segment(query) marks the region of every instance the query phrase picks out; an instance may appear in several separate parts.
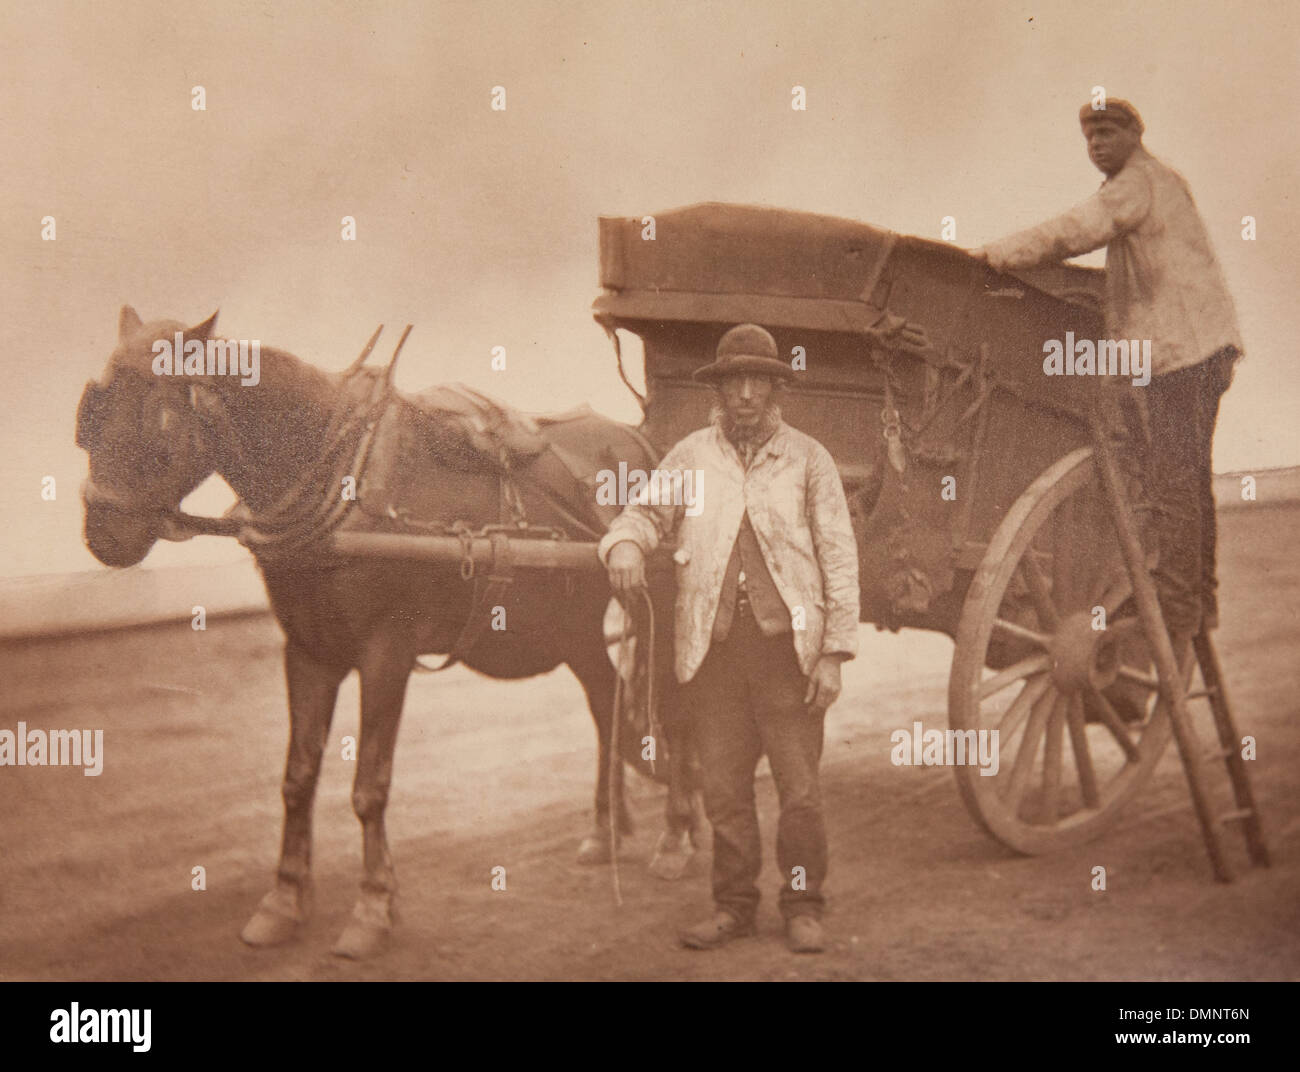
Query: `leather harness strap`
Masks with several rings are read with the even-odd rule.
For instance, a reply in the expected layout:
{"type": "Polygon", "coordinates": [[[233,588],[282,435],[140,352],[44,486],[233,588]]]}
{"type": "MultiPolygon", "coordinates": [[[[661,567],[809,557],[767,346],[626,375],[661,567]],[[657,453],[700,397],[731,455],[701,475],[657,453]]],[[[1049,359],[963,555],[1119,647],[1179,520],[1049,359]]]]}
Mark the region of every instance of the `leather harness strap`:
{"type": "Polygon", "coordinates": [[[478,576],[474,578],[475,592],[467,618],[450,651],[439,666],[429,666],[416,658],[416,669],[428,672],[438,672],[449,668],[462,660],[474,647],[491,619],[495,607],[501,604],[513,581],[513,566],[509,537],[504,531],[492,532],[489,538],[492,546],[492,562],[486,585],[480,589],[478,576]]]}
{"type": "MultiPolygon", "coordinates": [[[[241,500],[222,518],[199,517],[176,509],[159,511],[161,538],[179,541],[201,534],[231,535],[262,559],[319,548],[327,536],[340,525],[357,500],[340,496],[317,496],[324,473],[337,472],[340,460],[347,463],[342,470],[361,482],[379,424],[391,400],[391,367],[382,372],[361,366],[374,342],[375,338],[345,375],[343,393],[328,423],[318,462],[267,509],[254,513],[241,500]],[[350,454],[342,454],[350,439],[356,442],[350,454]]],[[[443,663],[433,668],[416,659],[416,669],[437,673],[462,661],[478,642],[513,583],[514,571],[509,532],[527,533],[544,531],[553,538],[555,529],[530,527],[507,445],[501,443],[498,456],[500,523],[489,535],[493,559],[484,585],[476,574],[468,543],[474,535],[462,521],[451,527],[466,543],[460,574],[475,585],[469,614],[443,663]]],[[[237,445],[232,422],[220,399],[202,385],[191,385],[189,403],[203,425],[219,424],[222,441],[237,445]]],[[[100,502],[123,509],[138,509],[137,503],[99,488],[88,477],[83,490],[88,502],[100,502]]],[[[560,508],[551,495],[544,495],[553,506],[560,508]]],[[[565,511],[567,518],[588,529],[565,511]]]]}

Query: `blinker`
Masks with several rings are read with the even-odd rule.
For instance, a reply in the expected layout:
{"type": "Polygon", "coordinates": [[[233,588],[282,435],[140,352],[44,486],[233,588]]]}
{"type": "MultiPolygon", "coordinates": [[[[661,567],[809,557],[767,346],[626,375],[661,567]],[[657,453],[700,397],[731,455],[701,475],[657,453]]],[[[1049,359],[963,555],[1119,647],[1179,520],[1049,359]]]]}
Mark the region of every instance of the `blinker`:
{"type": "Polygon", "coordinates": [[[89,380],[86,384],[79,402],[76,417],[76,444],[83,449],[90,450],[100,421],[103,399],[106,392],[95,380],[89,380]]]}

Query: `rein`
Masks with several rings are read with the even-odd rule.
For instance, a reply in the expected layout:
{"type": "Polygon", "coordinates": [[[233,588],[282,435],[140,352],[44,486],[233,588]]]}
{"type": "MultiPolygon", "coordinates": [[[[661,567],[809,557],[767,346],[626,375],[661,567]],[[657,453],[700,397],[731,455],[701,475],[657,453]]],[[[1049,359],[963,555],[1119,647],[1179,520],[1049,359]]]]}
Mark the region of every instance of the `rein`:
{"type": "MultiPolygon", "coordinates": [[[[407,325],[387,366],[382,370],[362,367],[383,329],[379,326],[356,361],[346,370],[343,391],[328,424],[318,461],[267,509],[255,512],[241,499],[222,518],[190,514],[178,508],[154,510],[161,522],[159,538],[179,543],[200,535],[232,536],[255,553],[265,557],[295,552],[322,540],[342,522],[357,501],[328,493],[337,473],[353,476],[359,484],[367,464],[377,428],[393,397],[392,380],[397,359],[413,326],[407,325]],[[344,467],[337,465],[342,449],[355,436],[357,442],[344,467]]],[[[205,385],[190,385],[190,407],[206,427],[216,420],[223,425],[221,438],[239,455],[233,423],[221,400],[205,385]]],[[[138,513],[152,512],[122,495],[103,490],[88,477],[82,488],[86,502],[138,513]]]]}
{"type": "Polygon", "coordinates": [[[328,426],[319,463],[308,470],[278,501],[265,511],[253,512],[241,501],[222,519],[200,519],[206,522],[234,521],[238,526],[236,536],[239,542],[261,557],[288,553],[320,542],[341,523],[354,506],[357,500],[323,490],[338,484],[339,473],[354,477],[359,486],[365,470],[378,426],[392,398],[391,375],[372,369],[357,369],[346,382],[343,397],[328,426]],[[341,450],[356,435],[356,446],[341,469],[337,462],[341,450]],[[360,395],[354,403],[349,396],[360,395]]]}
{"type": "MultiPolygon", "coordinates": [[[[611,877],[616,904],[621,907],[623,903],[618,862],[618,793],[616,787],[618,770],[623,761],[620,749],[620,733],[627,705],[627,693],[622,670],[627,665],[631,644],[635,638],[634,617],[630,604],[624,602],[627,617],[619,642],[617,655],[607,782],[609,821],[610,827],[611,877]]],[[[647,589],[639,588],[633,592],[644,602],[647,619],[647,639],[644,647],[645,687],[644,691],[648,726],[653,748],[656,753],[660,735],[654,693],[656,624],[653,601],[647,589]]],[[[651,758],[651,772],[655,774],[655,760],[651,758]]],[[[631,675],[634,682],[636,677],[634,664],[631,675]]]]}

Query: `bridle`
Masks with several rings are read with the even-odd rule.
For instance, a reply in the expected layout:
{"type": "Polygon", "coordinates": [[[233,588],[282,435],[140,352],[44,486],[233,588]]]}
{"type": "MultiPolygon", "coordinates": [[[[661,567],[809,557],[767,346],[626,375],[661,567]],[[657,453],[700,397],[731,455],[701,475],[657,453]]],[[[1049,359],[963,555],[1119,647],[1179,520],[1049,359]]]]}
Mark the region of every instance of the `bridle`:
{"type": "MultiPolygon", "coordinates": [[[[235,534],[230,522],[223,518],[202,518],[186,514],[178,509],[161,506],[149,499],[149,492],[105,487],[88,474],[81,486],[81,495],[86,506],[105,508],[121,513],[158,520],[157,539],[180,540],[206,532],[217,534],[235,534]]],[[[84,387],[77,411],[77,444],[88,451],[95,447],[110,389],[93,380],[84,387]]],[[[192,449],[196,438],[204,436],[207,430],[199,397],[200,391],[212,391],[205,385],[193,384],[188,386],[186,407],[198,421],[188,429],[192,449]]],[[[143,378],[145,374],[131,369],[118,369],[116,374],[143,378]]],[[[170,385],[160,381],[150,388],[150,392],[164,389],[170,385]]],[[[142,414],[138,434],[142,439],[147,435],[142,414]]],[[[142,408],[147,412],[151,394],[146,394],[142,408]]],[[[202,453],[202,444],[196,449],[202,453]]]]}
{"type": "MultiPolygon", "coordinates": [[[[222,518],[197,515],[146,501],[141,495],[102,487],[88,475],[81,488],[85,504],[157,520],[156,538],[178,542],[200,535],[232,536],[263,558],[298,551],[322,541],[346,518],[356,499],[319,494],[337,471],[353,476],[359,486],[379,424],[394,395],[392,383],[395,364],[412,326],[407,326],[388,365],[383,369],[363,367],[382,330],[380,325],[358,359],[347,369],[342,391],[330,417],[316,461],[270,507],[254,512],[241,499],[222,518]]],[[[195,419],[204,446],[221,441],[242,461],[235,425],[218,390],[205,383],[192,383],[186,392],[187,410],[195,419]]],[[[84,389],[77,416],[77,444],[91,450],[108,389],[91,380],[84,389]]],[[[134,370],[124,369],[130,375],[144,375],[134,370]]],[[[152,390],[167,386],[160,381],[152,390]]]]}

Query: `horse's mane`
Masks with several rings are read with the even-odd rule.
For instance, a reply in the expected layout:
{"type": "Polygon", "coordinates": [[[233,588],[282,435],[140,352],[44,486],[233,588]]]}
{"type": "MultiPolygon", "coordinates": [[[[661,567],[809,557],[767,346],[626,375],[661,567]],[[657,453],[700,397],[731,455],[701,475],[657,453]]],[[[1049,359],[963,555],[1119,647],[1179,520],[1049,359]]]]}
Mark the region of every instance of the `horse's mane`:
{"type": "MultiPolygon", "coordinates": [[[[243,436],[243,449],[282,459],[284,465],[298,468],[311,464],[321,434],[345,394],[347,374],[326,371],[288,351],[258,343],[259,382],[255,385],[242,385],[240,373],[176,374],[177,381],[216,388],[243,436]]],[[[424,451],[455,469],[465,470],[496,469],[499,447],[540,449],[544,444],[528,417],[457,384],[435,386],[415,392],[393,392],[424,451]]],[[[116,349],[109,366],[153,377],[154,341],[190,331],[179,321],[161,320],[142,325],[116,349]]],[[[223,336],[212,335],[204,342],[233,342],[223,336]]]]}

